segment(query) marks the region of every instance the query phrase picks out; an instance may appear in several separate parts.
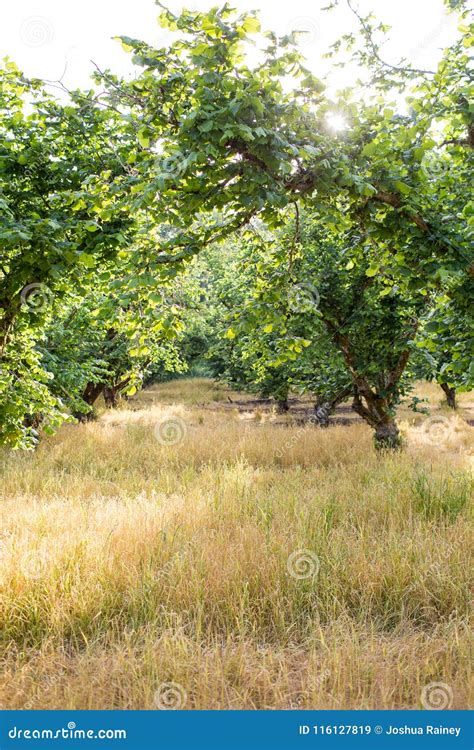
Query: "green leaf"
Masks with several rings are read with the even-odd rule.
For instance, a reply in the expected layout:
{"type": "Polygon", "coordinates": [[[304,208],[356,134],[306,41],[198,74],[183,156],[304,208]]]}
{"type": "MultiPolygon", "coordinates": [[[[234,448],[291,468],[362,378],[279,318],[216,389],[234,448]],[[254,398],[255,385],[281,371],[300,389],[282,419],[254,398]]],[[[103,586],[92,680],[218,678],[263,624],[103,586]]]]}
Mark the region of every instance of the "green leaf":
{"type": "Polygon", "coordinates": [[[252,16],[247,16],[244,21],[242,25],[243,30],[248,33],[256,33],[260,31],[261,25],[258,19],[252,16]]]}
{"type": "Polygon", "coordinates": [[[214,125],[214,124],[213,120],[209,119],[203,123],[198,126],[198,128],[201,132],[205,133],[209,132],[213,129],[214,125]]]}
{"type": "Polygon", "coordinates": [[[150,139],[149,132],[147,129],[143,128],[137,132],[137,138],[140,144],[143,148],[148,148],[150,145],[150,139]]]}
{"type": "Polygon", "coordinates": [[[411,189],[408,185],[400,181],[395,181],[395,186],[398,191],[404,195],[406,195],[410,193],[411,189]]]}
{"type": "Polygon", "coordinates": [[[79,262],[80,263],[85,266],[91,268],[95,266],[95,260],[93,256],[87,253],[83,252],[81,252],[78,258],[79,262]]]}
{"type": "Polygon", "coordinates": [[[377,143],[372,141],[364,146],[362,150],[362,155],[365,156],[372,156],[377,151],[379,147],[377,143]]]}

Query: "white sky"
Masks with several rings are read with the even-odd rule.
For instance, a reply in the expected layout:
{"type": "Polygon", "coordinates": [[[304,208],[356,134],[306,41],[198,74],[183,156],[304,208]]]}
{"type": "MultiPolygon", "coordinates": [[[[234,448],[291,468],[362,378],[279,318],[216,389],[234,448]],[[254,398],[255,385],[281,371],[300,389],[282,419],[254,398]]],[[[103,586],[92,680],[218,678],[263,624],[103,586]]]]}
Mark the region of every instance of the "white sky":
{"type": "MultiPolygon", "coordinates": [[[[48,79],[58,79],[67,65],[64,81],[68,88],[88,86],[93,59],[102,69],[107,67],[124,76],[131,70],[130,58],[112,37],[123,34],[157,44],[166,34],[155,22],[160,10],[152,0],[54,0],[0,0],[0,57],[9,56],[27,75],[48,79]]],[[[375,10],[379,19],[392,26],[389,44],[383,54],[387,61],[396,62],[402,56],[408,58],[415,67],[431,68],[439,58],[441,49],[453,40],[456,29],[455,18],[445,14],[442,0],[354,0],[361,11],[375,10]]],[[[301,47],[314,73],[321,76],[328,68],[328,61],[321,61],[321,55],[341,33],[355,27],[355,19],[346,7],[331,13],[320,12],[330,0],[291,0],[285,3],[274,0],[234,0],[230,4],[240,10],[259,9],[263,27],[284,34],[296,28],[306,28],[309,33],[302,37],[301,47]]],[[[224,2],[216,0],[191,0],[187,3],[177,0],[168,0],[167,6],[174,10],[184,6],[202,10],[224,2]]],[[[349,83],[346,71],[337,85],[349,83]]]]}

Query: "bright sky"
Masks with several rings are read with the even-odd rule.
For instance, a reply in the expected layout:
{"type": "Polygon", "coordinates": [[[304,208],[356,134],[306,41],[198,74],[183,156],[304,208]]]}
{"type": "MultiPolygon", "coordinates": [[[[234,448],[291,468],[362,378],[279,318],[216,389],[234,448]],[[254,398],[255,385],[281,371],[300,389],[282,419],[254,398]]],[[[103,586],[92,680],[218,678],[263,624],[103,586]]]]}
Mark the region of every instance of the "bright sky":
{"type": "MultiPolygon", "coordinates": [[[[27,75],[48,79],[58,79],[68,65],[63,81],[68,88],[88,86],[93,59],[102,69],[108,67],[125,76],[131,70],[130,58],[112,37],[123,34],[156,44],[167,35],[156,23],[159,9],[152,0],[54,0],[3,0],[0,12],[0,58],[8,55],[27,75]]],[[[384,54],[387,61],[397,62],[400,57],[406,57],[415,67],[431,68],[439,58],[441,49],[452,41],[456,28],[456,20],[445,13],[442,0],[353,0],[362,13],[374,8],[379,19],[392,26],[389,43],[384,54]]],[[[355,19],[346,7],[331,13],[321,12],[321,8],[329,4],[329,0],[292,0],[286,3],[275,0],[234,0],[230,4],[242,10],[259,9],[263,27],[284,34],[296,29],[305,29],[308,33],[302,36],[301,47],[315,75],[323,75],[329,64],[321,59],[321,55],[340,34],[354,27],[355,19]]],[[[203,10],[220,3],[216,0],[169,0],[168,7],[175,11],[184,5],[189,8],[203,10]]],[[[346,71],[337,85],[349,83],[346,71]]]]}

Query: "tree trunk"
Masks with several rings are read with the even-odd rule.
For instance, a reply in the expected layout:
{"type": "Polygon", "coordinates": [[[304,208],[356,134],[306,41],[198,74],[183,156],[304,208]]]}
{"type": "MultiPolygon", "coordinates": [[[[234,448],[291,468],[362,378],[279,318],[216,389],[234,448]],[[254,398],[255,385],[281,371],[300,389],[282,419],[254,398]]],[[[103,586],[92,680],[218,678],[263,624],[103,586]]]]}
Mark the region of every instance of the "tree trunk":
{"type": "Polygon", "coordinates": [[[395,450],[401,447],[401,440],[398,427],[386,400],[370,391],[364,393],[365,404],[362,403],[360,392],[356,388],[352,407],[374,430],[374,445],[377,450],[395,450]]]}
{"type": "MultiPolygon", "coordinates": [[[[103,389],[103,384],[88,382],[81,397],[84,402],[90,406],[93,406],[103,389]]],[[[93,409],[87,412],[74,412],[73,416],[81,422],[92,421],[95,417],[93,409]]]]}
{"type": "Polygon", "coordinates": [[[103,395],[106,407],[109,408],[116,408],[118,404],[118,389],[114,387],[105,386],[103,390],[103,395]]]}
{"type": "MultiPolygon", "coordinates": [[[[392,369],[387,374],[380,372],[379,383],[379,392],[371,386],[366,377],[360,373],[352,344],[348,337],[335,327],[334,323],[325,320],[334,342],[338,347],[345,361],[353,380],[354,390],[354,397],[352,407],[375,431],[374,442],[377,450],[385,449],[394,450],[401,447],[401,441],[398,428],[393,415],[393,406],[395,402],[396,389],[409,360],[410,352],[409,347],[402,351],[392,369]],[[360,398],[364,397],[365,405],[360,398]],[[385,393],[382,397],[381,392],[385,393]]],[[[417,319],[413,326],[413,336],[420,325],[417,319]]]]}
{"type": "Polygon", "coordinates": [[[103,388],[103,384],[99,383],[88,383],[81,397],[87,404],[92,406],[97,399],[100,395],[103,388]]]}
{"type": "Polygon", "coordinates": [[[440,383],[440,387],[441,387],[445,394],[448,407],[455,409],[457,408],[456,401],[456,388],[452,387],[445,383],[440,383]]]}
{"type": "Polygon", "coordinates": [[[285,397],[285,399],[276,399],[277,407],[277,413],[282,414],[286,413],[288,412],[290,407],[288,401],[285,397]]]}
{"type": "Polygon", "coordinates": [[[353,391],[353,386],[351,385],[341,390],[330,398],[325,398],[318,395],[314,408],[316,419],[320,427],[324,428],[328,427],[330,423],[329,418],[334,412],[337,406],[350,396],[353,391]]]}
{"type": "Polygon", "coordinates": [[[24,424],[26,427],[30,427],[34,429],[38,429],[41,423],[42,419],[42,418],[41,414],[37,413],[33,415],[28,415],[24,420],[24,424]]]}
{"type": "Polygon", "coordinates": [[[315,404],[314,408],[316,419],[318,424],[321,428],[325,428],[329,427],[329,417],[332,412],[331,403],[318,398],[315,404]]]}
{"type": "Polygon", "coordinates": [[[374,440],[375,446],[377,450],[395,450],[401,447],[401,441],[398,427],[394,419],[390,419],[385,422],[381,422],[375,427],[374,440]]]}

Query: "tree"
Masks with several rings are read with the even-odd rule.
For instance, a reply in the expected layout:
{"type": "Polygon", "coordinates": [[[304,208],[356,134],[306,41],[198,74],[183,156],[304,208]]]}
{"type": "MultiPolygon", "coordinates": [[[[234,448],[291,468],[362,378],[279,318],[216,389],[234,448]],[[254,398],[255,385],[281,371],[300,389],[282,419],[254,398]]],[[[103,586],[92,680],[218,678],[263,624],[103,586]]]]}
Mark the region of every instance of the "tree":
{"type": "MultiPolygon", "coordinates": [[[[265,35],[268,41],[264,62],[250,69],[241,46],[260,30],[255,16],[238,16],[227,5],[204,14],[185,11],[178,17],[165,10],[160,17],[161,25],[186,35],[166,48],[154,49],[140,41],[122,37],[124,45],[143,72],[130,82],[121,81],[108,72],[98,75],[115,103],[118,98],[129,111],[138,144],[133,164],[143,178],[142,204],[173,227],[172,240],[160,256],[163,262],[184,260],[214,238],[224,236],[258,213],[270,227],[282,225],[281,210],[295,200],[321,211],[330,207],[335,197],[345,197],[345,208],[363,216],[367,227],[385,248],[389,237],[397,245],[416,242],[417,254],[405,256],[401,263],[434,278],[443,270],[467,272],[466,213],[453,215],[447,199],[467,208],[459,193],[459,175],[466,177],[466,158],[455,150],[448,154],[453,167],[447,184],[437,193],[430,167],[443,146],[469,146],[472,117],[464,102],[469,83],[467,47],[470,43],[469,28],[461,26],[461,37],[445,54],[433,76],[401,79],[412,110],[408,116],[397,113],[389,97],[402,83],[387,75],[381,81],[372,101],[361,105],[356,86],[335,102],[324,96],[322,83],[309,73],[288,37],[278,40],[272,32],[265,35]],[[347,118],[349,129],[343,136],[334,136],[325,118],[335,107],[347,118]],[[293,79],[296,88],[286,95],[281,81],[285,75],[293,79]],[[432,136],[441,122],[448,137],[441,141],[432,136]]],[[[373,66],[373,55],[366,54],[363,61],[373,66]]]]}
{"type": "Polygon", "coordinates": [[[172,320],[168,336],[163,335],[162,319],[150,310],[139,312],[128,299],[125,306],[113,295],[92,291],[85,297],[77,297],[64,306],[61,317],[55,320],[46,331],[45,341],[41,348],[45,368],[53,377],[50,386],[51,392],[63,402],[65,408],[81,421],[94,417],[94,405],[102,395],[107,407],[117,407],[120,395],[131,395],[136,392],[150,373],[182,371],[183,365],[177,352],[177,343],[182,326],[177,316],[172,320]]]}
{"type": "Polygon", "coordinates": [[[0,71],[0,196],[2,256],[0,266],[0,351],[1,361],[0,396],[1,438],[11,445],[29,447],[35,442],[38,414],[48,415],[50,428],[65,418],[62,404],[48,389],[51,376],[42,366],[42,356],[35,345],[43,338],[45,328],[60,308],[64,297],[71,288],[79,289],[97,273],[97,266],[112,259],[125,243],[132,221],[119,196],[122,192],[120,182],[124,172],[122,160],[127,144],[126,131],[120,129],[120,118],[94,105],[79,95],[67,105],[61,105],[46,94],[39,81],[29,81],[23,77],[13,63],[7,61],[0,71]],[[24,108],[27,101],[30,112],[26,114],[24,108]]]}
{"type": "MultiPolygon", "coordinates": [[[[346,217],[377,250],[366,270],[369,279],[388,266],[395,286],[399,279],[412,293],[423,290],[427,296],[446,286],[446,277],[459,277],[452,303],[466,311],[471,286],[469,245],[473,233],[470,212],[462,194],[472,156],[471,145],[472,115],[466,103],[469,83],[467,47],[472,43],[469,28],[462,26],[459,40],[446,51],[434,74],[391,66],[389,75],[367,28],[363,61],[374,75],[375,91],[361,104],[356,86],[333,102],[323,95],[323,84],[310,74],[288,38],[278,39],[270,33],[263,63],[251,69],[242,53],[242,41],[260,30],[254,16],[237,16],[228,6],[205,14],[184,12],[179,17],[165,10],[159,19],[166,28],[186,33],[186,40],[179,39],[167,49],[155,49],[137,40],[121,38],[143,72],[128,84],[106,73],[99,78],[113,95],[129,107],[141,148],[135,162],[147,188],[147,203],[156,218],[166,215],[172,227],[172,239],[159,260],[178,263],[198,252],[207,242],[231,233],[257,215],[271,229],[284,226],[291,203],[297,212],[303,207],[318,215],[320,223],[338,207],[342,226],[346,217]],[[348,131],[341,135],[332,134],[325,118],[335,108],[347,118],[348,131]],[[391,96],[401,90],[408,98],[410,114],[397,112],[391,96]],[[293,77],[295,89],[285,95],[282,77],[293,77]],[[437,169],[440,159],[450,165],[440,182],[437,169]]],[[[362,381],[354,404],[364,418],[380,423],[392,408],[391,398],[383,406],[383,415],[376,416],[385,397],[381,392],[375,397],[362,381]],[[361,404],[361,388],[367,403],[361,404]]],[[[350,369],[357,371],[346,341],[332,331],[350,369]]],[[[393,363],[389,384],[390,390],[405,368],[406,352],[402,360],[393,363]]],[[[397,443],[394,426],[390,423],[387,442],[397,443]]]]}
{"type": "Polygon", "coordinates": [[[217,330],[220,335],[212,350],[212,355],[220,351],[222,365],[217,372],[235,387],[257,392],[264,397],[274,399],[280,412],[285,412],[289,409],[288,398],[291,390],[302,394],[309,393],[315,398],[315,422],[327,427],[329,417],[339,403],[352,394],[351,380],[343,361],[327,334],[317,313],[317,290],[311,285],[294,277],[282,280],[282,244],[277,244],[275,233],[268,232],[263,225],[252,226],[250,231],[242,234],[239,245],[234,249],[233,258],[229,259],[230,271],[224,282],[218,281],[215,285],[218,296],[223,303],[221,323],[217,330]]]}
{"type": "Polygon", "coordinates": [[[319,377],[321,401],[332,407],[352,393],[354,410],[373,428],[377,448],[396,448],[400,442],[394,412],[408,381],[404,375],[416,337],[420,318],[428,303],[428,298],[397,276],[397,262],[375,269],[380,254],[378,246],[353,223],[349,214],[336,205],[332,215],[303,214],[266,249],[261,251],[253,285],[249,288],[244,313],[234,313],[245,321],[241,333],[251,337],[261,352],[269,336],[272,340],[274,352],[263,357],[270,367],[291,361],[291,380],[305,383],[305,388],[312,387],[319,377]],[[288,264],[281,263],[296,227],[299,239],[288,264]],[[314,368],[313,378],[307,378],[308,365],[314,368]],[[341,227],[339,215],[345,215],[345,224],[341,227]],[[320,362],[325,377],[321,382],[320,362]],[[331,357],[331,346],[337,355],[331,357]]]}
{"type": "MultiPolygon", "coordinates": [[[[431,322],[424,320],[432,300],[445,294],[450,314],[437,317],[437,333],[454,354],[442,373],[467,373],[466,347],[452,331],[452,319],[463,319],[467,330],[470,318],[472,209],[465,198],[472,168],[473,121],[467,49],[473,42],[464,1],[449,3],[460,14],[460,35],[431,72],[385,62],[373,22],[357,13],[363,44],[350,34],[335,46],[348,45],[368,77],[362,99],[360,82],[331,99],[296,50],[292,36],[260,35],[266,45],[261,64],[249,65],[243,43],[253,43],[261,28],[255,14],[239,15],[228,6],[203,13],[184,11],[178,16],[163,8],[159,23],[181,35],[166,48],[156,49],[138,40],[122,37],[122,43],[142,72],[125,82],[109,71],[97,70],[94,81],[104,89],[71,93],[67,106],[52,100],[37,81],[27,81],[10,62],[2,72],[0,96],[0,165],[2,226],[5,254],[0,270],[2,374],[3,437],[12,445],[33,445],[39,420],[55,426],[65,415],[41,349],[52,320],[68,313],[63,307],[73,288],[86,297],[94,275],[105,298],[117,293],[128,323],[116,338],[114,323],[108,322],[110,353],[137,335],[132,357],[146,356],[139,331],[143,308],[161,307],[164,286],[171,312],[170,286],[204,248],[241,232],[246,243],[256,219],[276,240],[273,256],[276,297],[270,300],[263,269],[262,305],[273,306],[277,320],[259,341],[250,335],[242,351],[234,341],[226,367],[269,386],[282,400],[298,359],[297,378],[321,355],[337,347],[339,365],[322,379],[329,386],[350,374],[356,410],[375,428],[378,443],[397,446],[399,433],[392,418],[416,331],[421,316],[426,332],[431,322]],[[316,274],[322,302],[318,315],[303,310],[288,316],[288,290],[305,282],[300,273],[316,274]],[[327,117],[336,110],[346,121],[347,129],[334,134],[327,117]],[[387,333],[392,325],[396,344],[390,352],[387,333]],[[31,100],[32,114],[25,116],[22,108],[25,98],[31,100]],[[312,348],[324,329],[324,347],[312,348]]],[[[167,311],[160,311],[163,337],[175,335],[167,311]]],[[[120,377],[105,387],[115,389],[122,381],[120,377]]],[[[325,401],[331,409],[337,392],[325,401]]]]}
{"type": "Polygon", "coordinates": [[[417,361],[416,370],[417,375],[437,382],[445,393],[447,405],[451,408],[456,409],[456,392],[469,390],[474,380],[474,366],[472,360],[472,353],[474,344],[472,318],[468,313],[459,310],[448,295],[439,295],[436,302],[425,317],[417,344],[420,350],[420,356],[417,361]]]}

